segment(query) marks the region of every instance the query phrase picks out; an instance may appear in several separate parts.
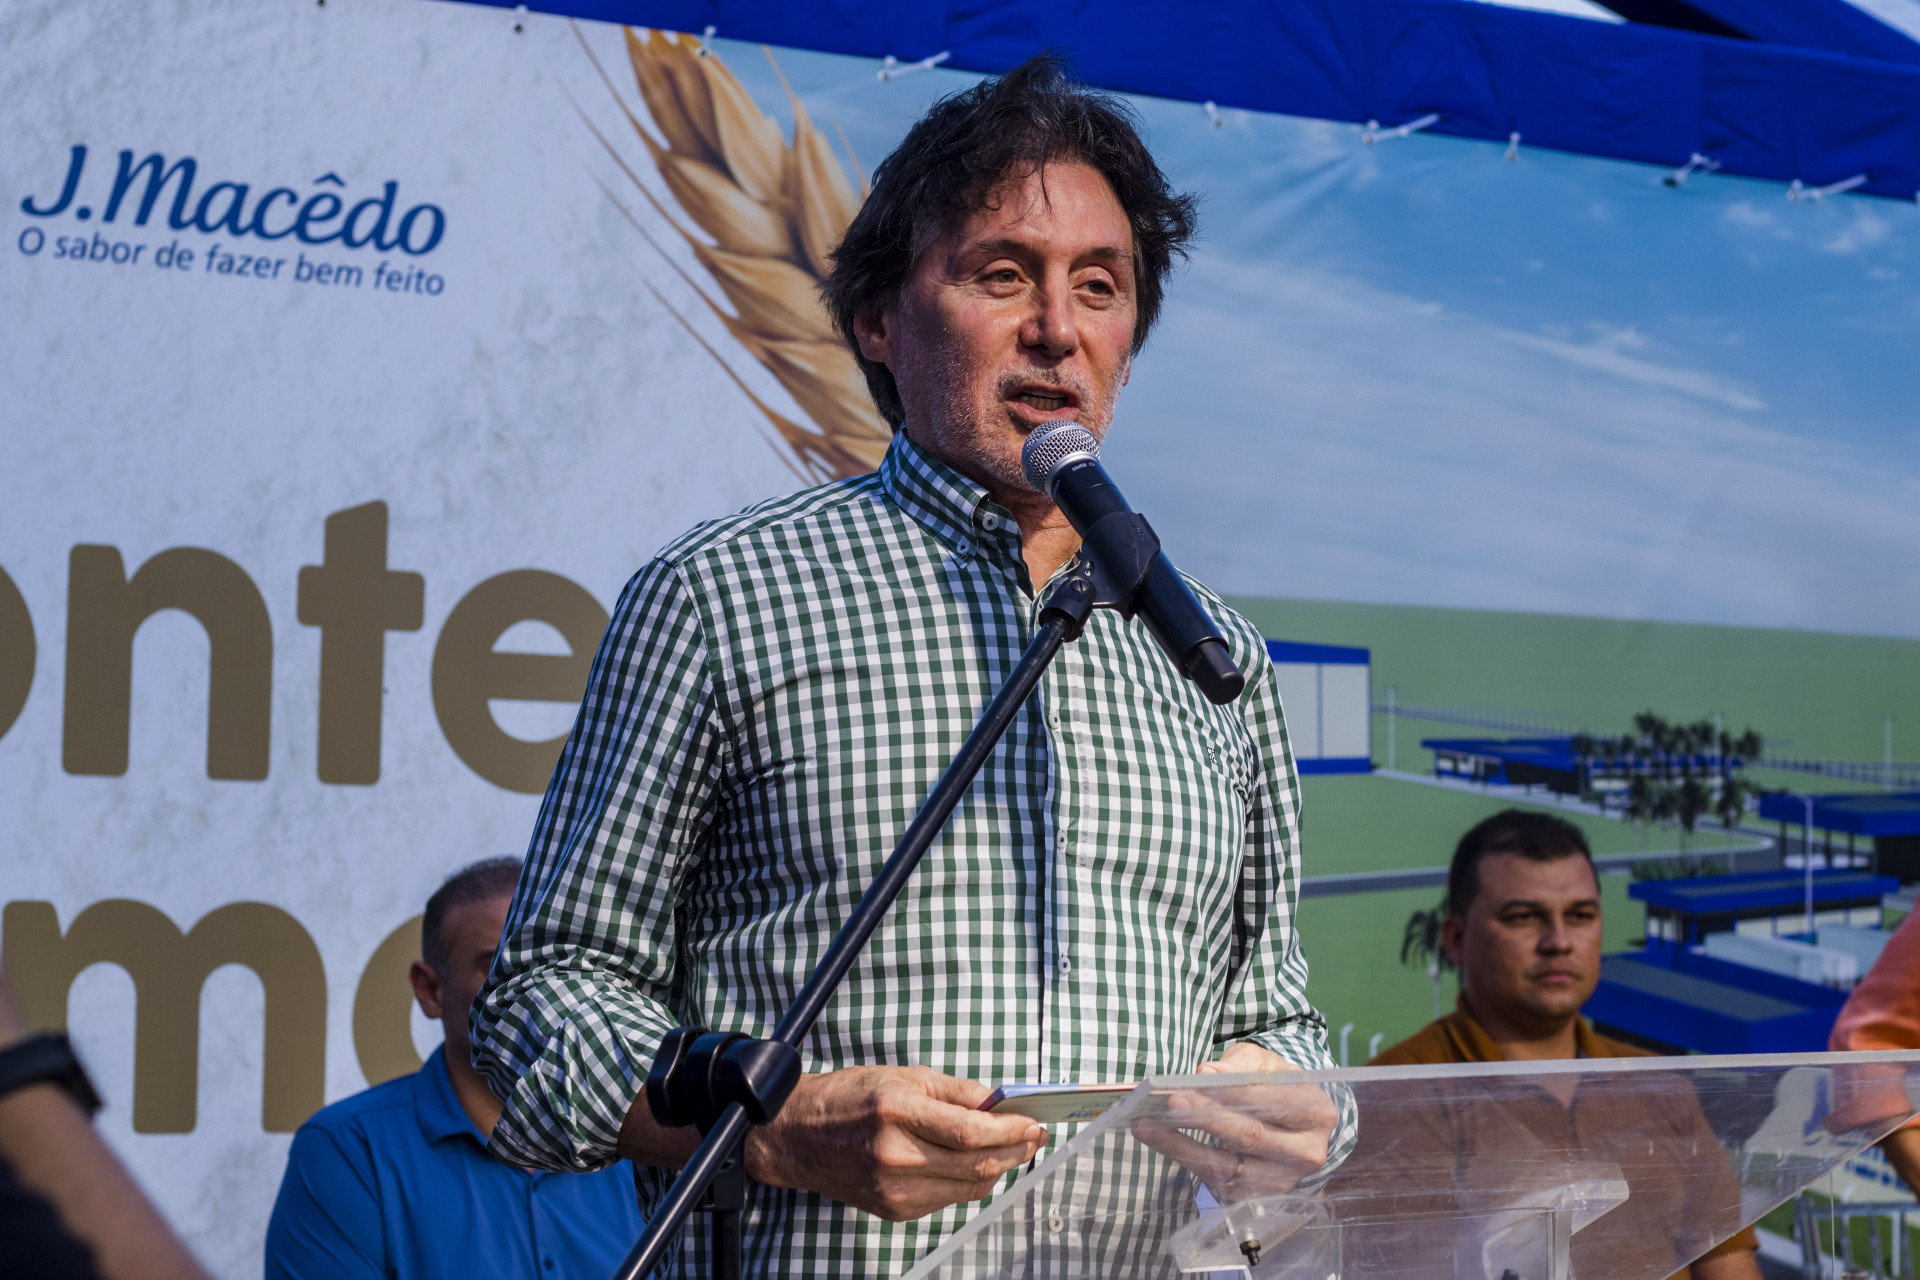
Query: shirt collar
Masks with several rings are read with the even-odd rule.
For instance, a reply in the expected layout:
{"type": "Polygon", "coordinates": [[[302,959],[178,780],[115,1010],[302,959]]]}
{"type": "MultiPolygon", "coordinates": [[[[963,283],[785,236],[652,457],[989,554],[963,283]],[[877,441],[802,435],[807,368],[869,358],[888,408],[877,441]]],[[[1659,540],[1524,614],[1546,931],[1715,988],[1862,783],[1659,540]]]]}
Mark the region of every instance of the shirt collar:
{"type": "Polygon", "coordinates": [[[416,1075],[414,1094],[416,1117],[424,1137],[431,1143],[466,1135],[484,1147],[487,1141],[465,1112],[454,1090],[442,1047],[435,1049],[416,1075]]]}
{"type": "Polygon", "coordinates": [[[1455,1011],[1441,1020],[1445,1033],[1459,1061],[1481,1063],[1506,1061],[1505,1055],[1472,1015],[1464,999],[1464,994],[1457,997],[1455,1011]]]}
{"type": "MultiPolygon", "coordinates": [[[[1442,1020],[1448,1037],[1462,1061],[1487,1063],[1507,1061],[1506,1055],[1473,1016],[1462,994],[1458,996],[1454,1013],[1442,1020]]],[[[1575,1017],[1576,1058],[1586,1059],[1606,1056],[1600,1052],[1593,1033],[1583,1017],[1575,1017]]]]}
{"type": "Polygon", "coordinates": [[[989,541],[1018,540],[1017,525],[1008,511],[990,500],[984,488],[915,445],[903,429],[896,432],[877,473],[884,491],[897,506],[954,551],[966,556],[985,536],[989,541]]]}

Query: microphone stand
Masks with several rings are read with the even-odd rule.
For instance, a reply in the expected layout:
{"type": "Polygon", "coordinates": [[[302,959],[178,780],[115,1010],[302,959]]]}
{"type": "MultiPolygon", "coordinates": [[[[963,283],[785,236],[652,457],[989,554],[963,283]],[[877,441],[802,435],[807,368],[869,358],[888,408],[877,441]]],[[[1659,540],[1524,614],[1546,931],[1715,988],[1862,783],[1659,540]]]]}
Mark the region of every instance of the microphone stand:
{"type": "Polygon", "coordinates": [[[741,1220],[745,1194],[743,1142],[751,1128],[772,1121],[802,1074],[798,1048],[1061,647],[1080,635],[1094,607],[1111,608],[1130,618],[1134,600],[1160,548],[1145,520],[1132,515],[1132,536],[1104,539],[1097,553],[1083,551],[1080,565],[1055,585],[1042,606],[1033,638],[794,1001],[768,1039],[682,1026],[667,1034],[646,1083],[645,1095],[654,1117],[666,1127],[698,1126],[704,1135],[613,1279],[642,1280],[662,1261],[675,1234],[696,1209],[712,1214],[713,1280],[738,1280],[741,1270],[741,1220]]]}

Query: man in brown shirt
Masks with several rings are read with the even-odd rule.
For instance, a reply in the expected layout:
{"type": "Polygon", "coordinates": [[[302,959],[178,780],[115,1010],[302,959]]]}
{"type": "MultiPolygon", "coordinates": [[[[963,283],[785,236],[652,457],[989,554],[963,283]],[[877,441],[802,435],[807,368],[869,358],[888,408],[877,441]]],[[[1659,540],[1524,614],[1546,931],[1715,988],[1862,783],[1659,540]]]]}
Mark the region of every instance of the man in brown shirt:
{"type": "MultiPolygon", "coordinates": [[[[1525,1157],[1619,1166],[1630,1196],[1573,1238],[1573,1259],[1579,1275],[1659,1275],[1691,1258],[1738,1221],[1740,1190],[1690,1084],[1683,1077],[1648,1073],[1584,1077],[1574,1072],[1529,1082],[1509,1078],[1480,1098],[1468,1082],[1435,1083],[1433,1103],[1391,1125],[1362,1123],[1360,1145],[1347,1167],[1355,1174],[1419,1162],[1430,1147],[1468,1161],[1518,1157],[1516,1141],[1530,1148],[1525,1157]]],[[[1467,1063],[1650,1056],[1645,1051],[1596,1035],[1578,1013],[1598,983],[1602,928],[1599,886],[1586,840],[1577,826],[1546,814],[1510,809],[1475,826],[1458,844],[1450,870],[1443,946],[1462,977],[1457,1010],[1376,1056],[1368,1065],[1467,1063]]],[[[1691,1261],[1691,1280],[1758,1280],[1757,1238],[1749,1227],[1691,1261]]]]}

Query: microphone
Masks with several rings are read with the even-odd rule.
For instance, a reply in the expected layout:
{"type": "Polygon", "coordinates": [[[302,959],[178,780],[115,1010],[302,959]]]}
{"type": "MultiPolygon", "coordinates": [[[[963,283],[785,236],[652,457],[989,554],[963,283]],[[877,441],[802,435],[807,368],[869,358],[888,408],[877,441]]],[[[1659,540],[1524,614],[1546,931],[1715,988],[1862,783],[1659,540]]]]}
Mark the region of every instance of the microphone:
{"type": "Polygon", "coordinates": [[[1027,483],[1053,500],[1082,538],[1097,566],[1113,576],[1124,572],[1128,552],[1150,554],[1140,578],[1114,584],[1122,590],[1133,587],[1122,616],[1140,616],[1181,675],[1195,682],[1212,704],[1227,704],[1240,696],[1247,682],[1234,664],[1222,633],[1171,563],[1142,517],[1134,513],[1099,461],[1098,441],[1079,423],[1063,419],[1041,424],[1030,433],[1022,449],[1022,470],[1027,483]],[[1111,545],[1117,553],[1103,555],[1111,545]]]}

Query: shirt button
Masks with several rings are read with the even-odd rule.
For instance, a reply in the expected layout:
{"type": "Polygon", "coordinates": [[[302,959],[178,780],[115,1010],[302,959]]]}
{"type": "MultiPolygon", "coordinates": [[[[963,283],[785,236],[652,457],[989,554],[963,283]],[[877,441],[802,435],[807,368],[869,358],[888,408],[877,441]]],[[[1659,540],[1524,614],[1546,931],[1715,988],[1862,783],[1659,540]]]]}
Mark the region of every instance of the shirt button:
{"type": "Polygon", "coordinates": [[[555,1264],[552,1258],[549,1257],[543,1260],[543,1265],[546,1270],[551,1271],[555,1269],[555,1264]]]}
{"type": "Polygon", "coordinates": [[[1058,1213],[1049,1215],[1047,1222],[1047,1228],[1050,1233],[1057,1234],[1063,1231],[1064,1225],[1062,1217],[1058,1213]]]}
{"type": "Polygon", "coordinates": [[[956,553],[963,556],[969,554],[973,548],[970,540],[962,539],[957,542],[955,549],[956,553]]]}
{"type": "Polygon", "coordinates": [[[982,515],[980,522],[982,527],[990,531],[997,530],[1000,526],[1000,521],[997,515],[989,512],[982,515]]]}
{"type": "Polygon", "coordinates": [[[1064,974],[1072,972],[1072,961],[1068,958],[1062,957],[1059,963],[1060,972],[1064,974]]]}

